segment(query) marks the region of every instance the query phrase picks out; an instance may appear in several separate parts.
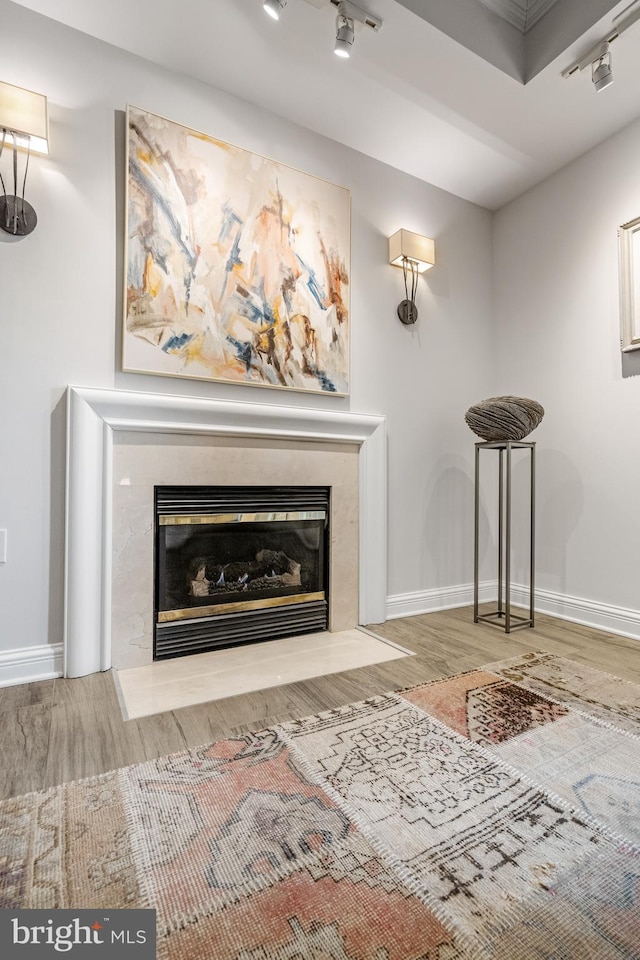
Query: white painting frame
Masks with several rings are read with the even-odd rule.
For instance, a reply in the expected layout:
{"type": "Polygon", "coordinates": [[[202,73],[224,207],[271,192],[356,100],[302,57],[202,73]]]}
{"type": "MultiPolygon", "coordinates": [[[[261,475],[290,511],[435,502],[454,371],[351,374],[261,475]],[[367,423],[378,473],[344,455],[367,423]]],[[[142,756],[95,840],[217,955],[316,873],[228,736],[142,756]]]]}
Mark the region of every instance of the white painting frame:
{"type": "Polygon", "coordinates": [[[350,395],[350,275],[351,195],[348,189],[131,105],[127,109],[126,229],[122,353],[123,371],[342,396],[350,395]]]}
{"type": "Polygon", "coordinates": [[[618,231],[619,243],[620,305],[621,339],[621,348],[624,353],[640,349],[640,217],[621,226],[618,231]]]}

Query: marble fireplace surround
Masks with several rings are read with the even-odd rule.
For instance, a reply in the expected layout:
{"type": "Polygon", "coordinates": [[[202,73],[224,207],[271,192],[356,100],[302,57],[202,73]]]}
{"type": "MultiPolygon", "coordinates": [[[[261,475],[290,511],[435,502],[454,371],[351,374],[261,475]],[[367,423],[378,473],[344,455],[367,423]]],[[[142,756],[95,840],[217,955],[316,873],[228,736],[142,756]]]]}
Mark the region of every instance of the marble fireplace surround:
{"type": "Polygon", "coordinates": [[[357,445],[359,453],[359,620],[361,624],[381,622],[385,619],[386,595],[387,465],[385,418],[377,416],[276,405],[69,386],[67,393],[67,454],[65,576],[64,676],[72,678],[111,668],[111,652],[114,444],[115,433],[160,434],[181,436],[260,438],[357,445]]]}

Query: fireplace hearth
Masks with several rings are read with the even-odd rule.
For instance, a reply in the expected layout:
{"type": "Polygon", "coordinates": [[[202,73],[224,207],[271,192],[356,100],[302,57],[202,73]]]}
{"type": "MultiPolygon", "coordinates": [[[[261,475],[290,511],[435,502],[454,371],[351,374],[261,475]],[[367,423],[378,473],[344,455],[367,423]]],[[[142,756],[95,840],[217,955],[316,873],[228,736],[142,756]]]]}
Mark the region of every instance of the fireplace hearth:
{"type": "Polygon", "coordinates": [[[330,487],[187,486],[155,487],[155,604],[154,659],[164,659],[238,644],[324,630],[328,623],[328,544],[330,505],[330,487]]]}

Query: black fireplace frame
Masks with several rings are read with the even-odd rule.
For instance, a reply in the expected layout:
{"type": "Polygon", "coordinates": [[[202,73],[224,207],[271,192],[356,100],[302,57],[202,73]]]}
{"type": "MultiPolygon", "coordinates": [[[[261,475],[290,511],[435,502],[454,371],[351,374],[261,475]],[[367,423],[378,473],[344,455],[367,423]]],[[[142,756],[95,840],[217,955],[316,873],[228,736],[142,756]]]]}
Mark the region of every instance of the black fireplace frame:
{"type": "Polygon", "coordinates": [[[153,659],[158,660],[184,656],[228,647],[301,634],[319,632],[328,629],[329,604],[330,522],[331,488],[327,486],[224,486],[183,485],[179,486],[155,486],[154,491],[155,540],[154,545],[154,630],[153,659]],[[264,609],[227,612],[209,616],[159,623],[158,528],[159,517],[163,515],[219,514],[250,512],[304,512],[324,510],[326,514],[324,529],[323,562],[324,598],[299,602],[288,596],[282,604],[264,609]]]}

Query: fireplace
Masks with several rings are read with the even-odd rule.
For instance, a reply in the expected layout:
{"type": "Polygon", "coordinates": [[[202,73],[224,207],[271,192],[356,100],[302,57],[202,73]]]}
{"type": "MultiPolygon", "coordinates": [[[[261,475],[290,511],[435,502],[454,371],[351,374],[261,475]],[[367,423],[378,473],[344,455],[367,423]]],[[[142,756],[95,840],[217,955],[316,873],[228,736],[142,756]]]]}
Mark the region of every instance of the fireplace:
{"type": "Polygon", "coordinates": [[[251,486],[155,486],[155,600],[154,659],[163,659],[244,643],[325,630],[328,624],[328,546],[330,506],[330,487],[251,486]]]}
{"type": "Polygon", "coordinates": [[[329,630],[346,630],[358,623],[378,623],[386,617],[386,431],[384,418],[341,410],[292,407],[266,402],[255,403],[82,387],[68,388],[66,498],[64,670],[66,677],[80,676],[112,667],[119,669],[147,664],[153,659],[154,629],[154,484],[263,484],[267,477],[272,484],[323,484],[331,487],[331,544],[329,630]]]}

